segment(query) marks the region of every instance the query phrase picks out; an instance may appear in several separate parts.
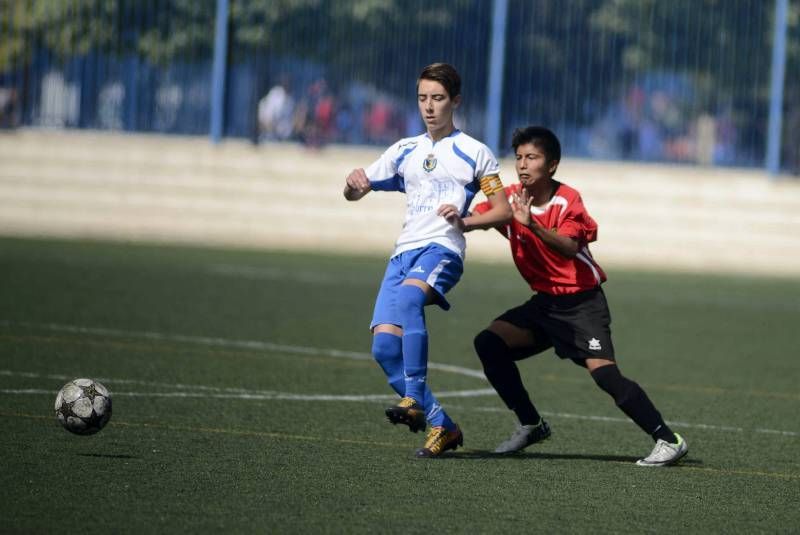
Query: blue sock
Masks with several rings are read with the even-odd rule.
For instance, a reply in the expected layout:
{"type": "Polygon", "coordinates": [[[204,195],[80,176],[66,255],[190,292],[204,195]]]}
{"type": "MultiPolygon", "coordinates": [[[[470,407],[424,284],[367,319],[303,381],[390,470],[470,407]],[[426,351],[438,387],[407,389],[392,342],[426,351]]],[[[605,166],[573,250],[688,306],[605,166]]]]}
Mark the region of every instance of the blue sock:
{"type": "Polygon", "coordinates": [[[429,424],[433,427],[442,426],[450,430],[454,429],[456,427],[454,423],[443,409],[440,404],[427,385],[426,384],[424,394],[424,408],[426,412],[426,417],[429,424]]]}
{"type": "MultiPolygon", "coordinates": [[[[376,333],[373,338],[372,352],[374,357],[385,373],[389,384],[399,396],[405,396],[405,385],[401,337],[386,333],[376,333]]],[[[423,404],[429,424],[433,426],[443,426],[449,429],[453,429],[455,425],[443,409],[426,384],[423,396],[423,404]]]]}
{"type": "Polygon", "coordinates": [[[424,401],[424,393],[426,382],[428,351],[428,336],[425,323],[424,308],[426,297],[425,293],[421,288],[411,285],[401,285],[397,295],[401,326],[403,330],[402,343],[402,348],[405,378],[405,395],[414,399],[421,403],[424,401]]]}

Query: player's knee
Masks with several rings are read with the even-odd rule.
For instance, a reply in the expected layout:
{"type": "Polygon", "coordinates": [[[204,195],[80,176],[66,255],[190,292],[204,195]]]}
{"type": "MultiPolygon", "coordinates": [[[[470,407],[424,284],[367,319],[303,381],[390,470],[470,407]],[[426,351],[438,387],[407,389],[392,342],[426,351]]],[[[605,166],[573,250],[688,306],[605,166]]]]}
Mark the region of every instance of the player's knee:
{"type": "Polygon", "coordinates": [[[426,299],[426,295],[424,290],[417,286],[409,284],[400,285],[397,295],[398,299],[398,308],[401,313],[417,313],[423,310],[426,299]]]}
{"type": "Polygon", "coordinates": [[[372,354],[376,361],[386,370],[391,365],[395,363],[402,363],[402,342],[400,337],[389,333],[378,333],[373,336],[372,350],[372,354]]]}
{"type": "Polygon", "coordinates": [[[420,330],[424,330],[424,307],[426,299],[426,293],[420,288],[413,285],[402,285],[398,291],[397,298],[397,309],[401,319],[404,332],[412,332],[420,330]]]}
{"type": "Polygon", "coordinates": [[[483,330],[473,339],[474,347],[479,358],[485,367],[490,366],[499,360],[504,360],[508,358],[509,349],[508,346],[502,338],[494,332],[487,330],[483,330]]]}
{"type": "Polygon", "coordinates": [[[617,405],[624,404],[628,397],[634,393],[638,385],[632,381],[623,376],[616,365],[607,365],[596,368],[590,372],[593,379],[598,386],[612,397],[617,405]]]}

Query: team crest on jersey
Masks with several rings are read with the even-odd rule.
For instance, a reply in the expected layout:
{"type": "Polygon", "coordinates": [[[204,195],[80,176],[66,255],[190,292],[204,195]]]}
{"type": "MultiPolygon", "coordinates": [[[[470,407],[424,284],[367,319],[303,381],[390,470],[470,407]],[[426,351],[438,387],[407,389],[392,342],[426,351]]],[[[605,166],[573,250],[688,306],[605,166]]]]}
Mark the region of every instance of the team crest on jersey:
{"type": "Polygon", "coordinates": [[[423,167],[425,171],[430,172],[434,170],[437,164],[437,160],[434,154],[430,153],[423,162],[423,167]]]}

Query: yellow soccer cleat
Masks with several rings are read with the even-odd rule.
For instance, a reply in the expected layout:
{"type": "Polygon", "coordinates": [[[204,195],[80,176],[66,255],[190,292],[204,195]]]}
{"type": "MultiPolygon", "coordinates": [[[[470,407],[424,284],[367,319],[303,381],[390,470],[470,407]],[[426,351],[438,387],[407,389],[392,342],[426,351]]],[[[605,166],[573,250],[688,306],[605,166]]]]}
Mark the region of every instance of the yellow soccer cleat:
{"type": "Polygon", "coordinates": [[[419,403],[412,398],[408,397],[403,397],[397,405],[387,408],[385,412],[388,419],[392,424],[399,424],[408,425],[410,431],[415,432],[426,429],[426,417],[424,409],[419,403]]]}
{"type": "Polygon", "coordinates": [[[416,456],[422,458],[437,457],[447,450],[454,450],[463,445],[463,434],[457,425],[454,430],[448,430],[444,427],[438,426],[431,428],[427,436],[425,446],[416,451],[416,456]]]}

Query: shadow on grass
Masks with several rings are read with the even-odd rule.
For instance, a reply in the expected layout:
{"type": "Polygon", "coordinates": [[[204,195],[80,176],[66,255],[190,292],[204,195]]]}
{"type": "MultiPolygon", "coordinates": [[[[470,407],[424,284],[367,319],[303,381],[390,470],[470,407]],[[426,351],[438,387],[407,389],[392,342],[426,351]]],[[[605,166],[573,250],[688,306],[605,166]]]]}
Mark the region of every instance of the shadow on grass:
{"type": "MultiPolygon", "coordinates": [[[[519,452],[511,454],[498,454],[488,450],[468,450],[463,452],[453,452],[443,455],[440,459],[461,460],[465,460],[478,459],[483,460],[492,459],[506,461],[534,460],[538,459],[545,460],[587,460],[624,463],[634,463],[642,457],[611,455],[578,454],[564,453],[524,452],[519,452]]],[[[698,466],[703,464],[701,459],[691,458],[684,458],[675,466],[686,465],[698,466]]]]}
{"type": "Polygon", "coordinates": [[[139,457],[133,455],[125,454],[111,454],[89,453],[79,453],[75,455],[86,457],[102,458],[115,459],[139,459],[139,457]]]}

